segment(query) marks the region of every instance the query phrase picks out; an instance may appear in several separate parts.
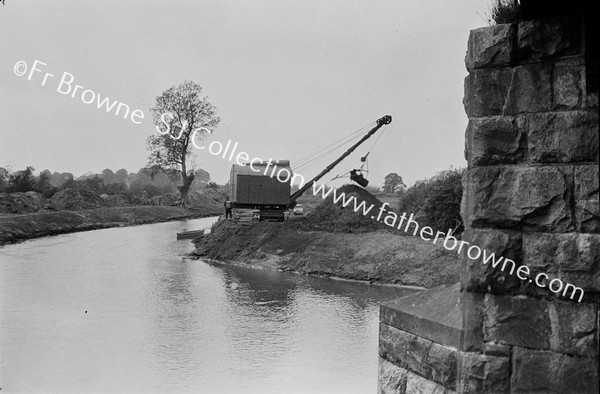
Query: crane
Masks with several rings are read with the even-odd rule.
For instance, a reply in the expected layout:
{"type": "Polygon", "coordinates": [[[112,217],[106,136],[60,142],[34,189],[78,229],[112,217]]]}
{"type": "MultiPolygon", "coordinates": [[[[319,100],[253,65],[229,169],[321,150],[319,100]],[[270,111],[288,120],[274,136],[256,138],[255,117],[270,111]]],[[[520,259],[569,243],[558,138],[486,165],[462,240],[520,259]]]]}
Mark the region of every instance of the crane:
{"type": "Polygon", "coordinates": [[[296,205],[298,198],[304,194],[313,184],[329,172],[346,157],[352,153],[355,149],[379,130],[383,126],[391,123],[392,119],[391,115],[386,115],[376,121],[377,125],[373,128],[356,143],[347,150],[337,159],[329,165],[322,171],[298,190],[290,196],[290,201],[289,205],[292,209],[296,205]]]}

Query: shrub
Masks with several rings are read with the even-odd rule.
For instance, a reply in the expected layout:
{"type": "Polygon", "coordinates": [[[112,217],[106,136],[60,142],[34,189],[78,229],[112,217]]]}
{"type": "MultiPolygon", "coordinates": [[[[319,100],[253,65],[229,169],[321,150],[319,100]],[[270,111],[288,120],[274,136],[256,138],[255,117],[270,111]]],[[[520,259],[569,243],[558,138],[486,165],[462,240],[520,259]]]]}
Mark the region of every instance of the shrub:
{"type": "Polygon", "coordinates": [[[462,184],[461,182],[465,169],[455,169],[451,169],[438,173],[434,177],[416,182],[414,186],[408,188],[402,196],[398,207],[400,212],[413,213],[418,219],[421,226],[425,225],[441,231],[446,231],[450,228],[454,230],[456,234],[462,233],[463,229],[462,220],[460,214],[460,208],[462,196],[462,184]]]}
{"type": "Polygon", "coordinates": [[[28,165],[25,170],[18,171],[14,173],[9,176],[9,185],[8,190],[10,193],[15,192],[24,192],[31,191],[35,190],[36,184],[36,180],[34,174],[33,175],[34,168],[28,165]]]}
{"type": "Polygon", "coordinates": [[[490,22],[492,21],[499,24],[518,22],[522,20],[522,18],[519,0],[495,0],[490,11],[490,22]]]}

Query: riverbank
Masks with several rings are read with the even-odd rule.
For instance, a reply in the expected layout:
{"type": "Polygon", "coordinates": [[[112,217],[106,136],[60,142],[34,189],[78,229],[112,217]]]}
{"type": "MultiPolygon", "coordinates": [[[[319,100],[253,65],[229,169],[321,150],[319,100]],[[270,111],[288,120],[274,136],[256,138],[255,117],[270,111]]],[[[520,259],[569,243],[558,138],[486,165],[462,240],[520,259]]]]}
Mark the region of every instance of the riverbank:
{"type": "Polygon", "coordinates": [[[24,214],[8,214],[0,216],[0,246],[11,243],[47,236],[106,228],[163,222],[184,219],[222,215],[222,208],[215,206],[187,208],[175,206],[129,206],[127,207],[110,207],[73,211],[66,211],[44,212],[24,214]]]}
{"type": "Polygon", "coordinates": [[[442,246],[426,242],[417,237],[407,236],[382,230],[355,233],[304,230],[304,225],[299,226],[297,221],[291,220],[283,223],[263,222],[256,224],[244,226],[228,221],[220,221],[214,224],[211,232],[195,240],[196,248],[194,256],[208,258],[236,265],[293,272],[310,275],[365,281],[381,284],[391,284],[429,288],[445,284],[454,283],[459,280],[459,259],[455,252],[448,251],[442,246]]]}

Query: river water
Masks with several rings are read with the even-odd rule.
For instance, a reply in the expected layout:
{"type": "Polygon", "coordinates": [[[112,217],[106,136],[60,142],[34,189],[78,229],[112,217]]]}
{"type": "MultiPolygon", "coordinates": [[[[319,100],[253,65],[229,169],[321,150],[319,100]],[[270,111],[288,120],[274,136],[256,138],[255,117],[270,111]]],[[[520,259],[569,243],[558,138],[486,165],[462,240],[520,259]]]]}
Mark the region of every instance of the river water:
{"type": "Polygon", "coordinates": [[[408,293],[404,290],[269,271],[209,264],[200,260],[184,259],[182,255],[192,250],[191,241],[175,241],[176,231],[209,227],[214,218],[92,231],[44,238],[0,248],[0,388],[4,392],[159,392],[234,393],[376,393],[378,304],[408,293]]]}

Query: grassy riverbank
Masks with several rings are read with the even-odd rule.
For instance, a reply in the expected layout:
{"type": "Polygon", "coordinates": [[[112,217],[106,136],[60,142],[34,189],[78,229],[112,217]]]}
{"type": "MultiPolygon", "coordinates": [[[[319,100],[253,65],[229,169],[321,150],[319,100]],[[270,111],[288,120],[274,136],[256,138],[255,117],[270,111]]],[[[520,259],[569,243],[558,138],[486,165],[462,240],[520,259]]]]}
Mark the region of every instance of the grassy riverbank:
{"type": "Polygon", "coordinates": [[[86,210],[46,212],[23,214],[8,214],[0,216],[0,245],[8,244],[45,236],[114,227],[161,222],[191,218],[214,216],[222,214],[222,208],[215,206],[191,208],[186,208],[174,206],[132,206],[128,207],[99,208],[86,210]]]}

